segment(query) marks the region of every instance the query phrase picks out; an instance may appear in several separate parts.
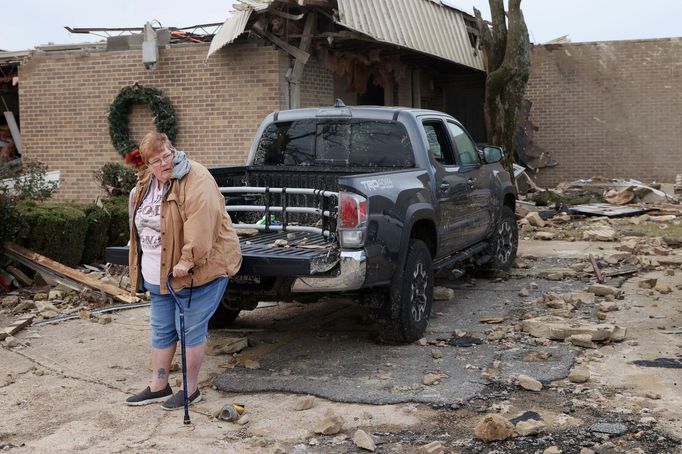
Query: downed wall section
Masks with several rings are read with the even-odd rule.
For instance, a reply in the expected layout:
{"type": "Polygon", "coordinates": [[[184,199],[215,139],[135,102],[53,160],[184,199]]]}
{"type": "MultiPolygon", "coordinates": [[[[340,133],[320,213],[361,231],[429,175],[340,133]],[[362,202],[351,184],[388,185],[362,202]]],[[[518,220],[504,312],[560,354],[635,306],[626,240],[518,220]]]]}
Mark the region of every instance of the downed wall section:
{"type": "Polygon", "coordinates": [[[633,178],[646,183],[652,181],[671,183],[675,181],[682,130],[679,126],[682,115],[682,38],[542,45],[533,47],[531,70],[526,96],[534,105],[529,118],[538,128],[533,137],[535,144],[548,152],[560,164],[531,175],[540,186],[553,186],[561,182],[600,175],[609,178],[633,178]]]}

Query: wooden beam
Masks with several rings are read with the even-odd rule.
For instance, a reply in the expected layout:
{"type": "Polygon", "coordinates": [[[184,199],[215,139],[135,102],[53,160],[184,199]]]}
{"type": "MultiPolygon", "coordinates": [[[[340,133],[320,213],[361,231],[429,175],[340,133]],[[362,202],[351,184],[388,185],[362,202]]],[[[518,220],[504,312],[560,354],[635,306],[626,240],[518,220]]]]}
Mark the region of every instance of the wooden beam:
{"type": "Polygon", "coordinates": [[[281,48],[288,53],[298,60],[302,60],[305,64],[310,57],[309,53],[302,51],[298,48],[289,44],[283,40],[272,33],[268,32],[260,21],[253,24],[253,28],[255,32],[264,38],[270,41],[274,44],[281,48]]]}
{"type": "Polygon", "coordinates": [[[32,315],[25,318],[17,320],[12,323],[8,326],[0,330],[0,340],[3,340],[9,336],[12,336],[27,326],[31,324],[34,316],[32,315]]]}
{"type": "Polygon", "coordinates": [[[125,303],[138,303],[140,299],[131,295],[118,287],[108,284],[106,284],[83,273],[32,251],[15,244],[9,243],[5,245],[6,253],[11,259],[14,254],[26,260],[22,261],[28,266],[27,261],[35,265],[35,269],[38,271],[44,270],[45,268],[58,275],[64,276],[83,285],[103,292],[125,303]]]}
{"type": "MultiPolygon", "coordinates": [[[[293,67],[292,73],[289,81],[290,85],[290,108],[300,108],[300,83],[306,61],[296,58],[293,67]]],[[[309,55],[308,52],[311,46],[313,29],[316,21],[316,13],[312,12],[309,12],[304,26],[303,35],[300,42],[299,49],[309,55]]]]}

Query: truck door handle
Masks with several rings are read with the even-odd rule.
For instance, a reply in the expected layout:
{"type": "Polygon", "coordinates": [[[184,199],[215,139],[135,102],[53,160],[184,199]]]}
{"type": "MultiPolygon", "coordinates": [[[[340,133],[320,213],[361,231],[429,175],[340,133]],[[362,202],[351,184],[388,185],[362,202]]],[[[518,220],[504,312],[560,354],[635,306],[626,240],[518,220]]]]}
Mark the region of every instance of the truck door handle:
{"type": "Polygon", "coordinates": [[[443,192],[445,192],[449,190],[450,188],[450,184],[446,182],[442,182],[440,185],[440,190],[443,192]]]}
{"type": "Polygon", "coordinates": [[[474,188],[476,179],[474,178],[469,178],[468,181],[469,187],[473,189],[474,188]]]}

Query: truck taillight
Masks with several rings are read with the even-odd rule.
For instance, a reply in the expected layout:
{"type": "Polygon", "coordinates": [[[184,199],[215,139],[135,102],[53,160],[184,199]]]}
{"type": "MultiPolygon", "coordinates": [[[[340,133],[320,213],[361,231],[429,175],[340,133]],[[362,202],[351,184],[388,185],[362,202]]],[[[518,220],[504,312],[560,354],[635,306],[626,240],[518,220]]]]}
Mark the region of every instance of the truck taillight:
{"type": "Polygon", "coordinates": [[[344,192],[340,192],[339,197],[339,216],[340,220],[339,225],[340,228],[355,228],[364,227],[367,216],[367,199],[360,195],[354,193],[344,192]]]}

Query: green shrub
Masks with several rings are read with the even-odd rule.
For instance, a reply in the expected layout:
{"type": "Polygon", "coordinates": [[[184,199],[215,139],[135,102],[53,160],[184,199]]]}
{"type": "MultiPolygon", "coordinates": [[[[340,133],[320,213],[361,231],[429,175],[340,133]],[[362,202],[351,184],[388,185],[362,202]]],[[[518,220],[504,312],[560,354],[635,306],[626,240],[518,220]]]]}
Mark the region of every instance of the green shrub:
{"type": "Polygon", "coordinates": [[[95,204],[83,205],[83,210],[86,216],[87,224],[87,229],[85,237],[85,246],[81,260],[82,263],[88,264],[93,263],[104,257],[105,248],[109,245],[109,228],[111,220],[110,214],[104,209],[95,204]]]}
{"type": "Polygon", "coordinates": [[[99,181],[101,186],[109,196],[114,196],[129,195],[137,181],[137,174],[136,170],[129,166],[124,165],[117,162],[108,162],[99,170],[94,173],[95,178],[99,181]]]}
{"type": "Polygon", "coordinates": [[[0,247],[7,241],[11,241],[20,227],[15,207],[18,203],[28,200],[42,201],[48,199],[57,188],[57,183],[45,181],[47,166],[39,162],[28,161],[19,166],[0,166],[0,247]]]}
{"type": "Polygon", "coordinates": [[[73,267],[80,263],[85,245],[85,238],[88,228],[86,215],[84,211],[72,205],[57,205],[39,204],[29,201],[18,204],[16,209],[18,221],[18,229],[16,239],[19,244],[36,252],[66,265],[73,267]]]}
{"type": "Polygon", "coordinates": [[[110,197],[102,200],[105,208],[108,211],[110,218],[108,233],[108,246],[123,246],[127,244],[129,239],[128,197],[126,196],[119,196],[117,197],[110,197]]]}
{"type": "Polygon", "coordinates": [[[15,229],[14,210],[14,203],[5,191],[0,186],[0,249],[4,243],[12,238],[15,229]]]}

